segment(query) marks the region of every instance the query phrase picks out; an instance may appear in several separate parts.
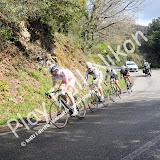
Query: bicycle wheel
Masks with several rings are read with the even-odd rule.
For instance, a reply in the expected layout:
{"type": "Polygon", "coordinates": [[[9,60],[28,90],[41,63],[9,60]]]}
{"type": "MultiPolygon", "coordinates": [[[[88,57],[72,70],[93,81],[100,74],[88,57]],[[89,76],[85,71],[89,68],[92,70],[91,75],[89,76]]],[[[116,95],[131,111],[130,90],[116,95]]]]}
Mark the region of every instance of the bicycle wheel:
{"type": "Polygon", "coordinates": [[[84,101],[79,97],[75,97],[76,106],[78,113],[78,115],[76,117],[81,120],[85,117],[86,113],[86,109],[84,101]]]}
{"type": "Polygon", "coordinates": [[[126,86],[128,94],[130,94],[130,85],[128,81],[126,82],[126,86]]]}
{"type": "Polygon", "coordinates": [[[115,88],[111,87],[109,90],[109,100],[113,100],[111,101],[115,102],[116,94],[115,88]]]}
{"type": "Polygon", "coordinates": [[[131,83],[130,85],[130,91],[132,92],[133,91],[132,88],[131,83]]]}
{"type": "Polygon", "coordinates": [[[92,112],[95,112],[97,110],[98,106],[98,101],[99,101],[97,96],[93,93],[89,94],[89,96],[87,97],[87,101],[89,108],[92,112]]]}
{"type": "Polygon", "coordinates": [[[130,83],[128,81],[127,86],[127,90],[129,94],[132,92],[132,87],[130,83]]]}
{"type": "Polygon", "coordinates": [[[109,95],[106,89],[103,89],[104,100],[103,103],[104,106],[107,107],[109,103],[109,95]]]}
{"type": "Polygon", "coordinates": [[[52,103],[50,107],[50,117],[52,124],[54,124],[57,128],[61,128],[65,127],[66,123],[67,125],[68,117],[68,113],[65,106],[63,105],[61,101],[56,101],[52,103]]]}

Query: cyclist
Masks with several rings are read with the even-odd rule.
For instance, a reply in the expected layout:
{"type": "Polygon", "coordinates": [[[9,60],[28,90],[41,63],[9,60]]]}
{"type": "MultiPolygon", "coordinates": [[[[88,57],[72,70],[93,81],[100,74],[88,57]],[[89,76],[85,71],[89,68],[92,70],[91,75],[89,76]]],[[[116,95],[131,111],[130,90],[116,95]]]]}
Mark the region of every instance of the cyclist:
{"type": "Polygon", "coordinates": [[[83,86],[84,86],[88,78],[88,76],[89,74],[93,76],[93,85],[96,84],[101,95],[100,101],[104,101],[104,99],[103,92],[101,84],[103,80],[103,75],[101,71],[97,68],[92,65],[92,63],[88,62],[86,64],[87,70],[85,76],[85,78],[83,86]]]}
{"type": "Polygon", "coordinates": [[[106,75],[104,83],[106,84],[108,77],[109,74],[110,76],[110,80],[113,80],[114,81],[116,85],[119,89],[120,95],[122,93],[121,88],[118,82],[118,76],[115,70],[113,69],[109,66],[107,66],[106,69],[106,75]]]}
{"type": "Polygon", "coordinates": [[[121,80],[123,76],[125,83],[126,81],[126,77],[130,83],[131,87],[132,86],[132,82],[129,76],[130,76],[130,74],[129,70],[126,66],[122,66],[120,72],[121,76],[121,80]]]}
{"type": "Polygon", "coordinates": [[[56,64],[52,64],[49,68],[49,70],[52,76],[53,86],[52,92],[53,90],[54,92],[56,84],[56,80],[61,80],[61,85],[60,83],[59,89],[62,89],[62,94],[63,94],[62,98],[64,98],[64,101],[65,99],[68,105],[71,101],[71,108],[73,109],[73,113],[72,116],[76,116],[78,113],[73,95],[72,95],[75,84],[75,78],[73,74],[70,70],[66,69],[59,69],[58,65],[56,64]],[[65,95],[66,92],[69,98],[70,102],[67,99],[65,95]]]}

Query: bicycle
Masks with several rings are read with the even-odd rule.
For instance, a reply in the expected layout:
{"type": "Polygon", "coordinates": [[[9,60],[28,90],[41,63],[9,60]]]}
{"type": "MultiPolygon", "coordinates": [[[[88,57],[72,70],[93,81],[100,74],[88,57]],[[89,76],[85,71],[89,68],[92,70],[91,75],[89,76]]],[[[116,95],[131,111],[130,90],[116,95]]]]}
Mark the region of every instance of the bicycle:
{"type": "MultiPolygon", "coordinates": [[[[116,86],[114,81],[112,80],[108,83],[110,83],[109,90],[109,100],[113,100],[111,101],[115,102],[115,99],[118,97],[121,99],[120,93],[117,86],[116,86]]],[[[104,84],[107,86],[107,85],[105,82],[104,84]]]]}
{"type": "MultiPolygon", "coordinates": [[[[51,93],[58,93],[58,100],[53,102],[50,107],[49,113],[50,115],[50,119],[53,124],[58,128],[62,128],[65,127],[68,121],[69,113],[71,117],[72,113],[73,115],[73,110],[70,106],[66,104],[66,102],[62,97],[61,89],[59,89],[50,93],[46,93],[44,94],[48,97],[51,93]]],[[[78,115],[76,115],[77,118],[81,120],[84,119],[84,118],[86,114],[86,109],[84,101],[79,97],[75,96],[74,97],[76,104],[76,108],[78,112],[78,115]]]]}
{"type": "Polygon", "coordinates": [[[128,82],[128,78],[127,77],[129,76],[124,76],[126,85],[126,88],[129,95],[131,91],[132,93],[132,87],[129,81],[128,82]]]}
{"type": "Polygon", "coordinates": [[[107,107],[109,102],[109,98],[107,90],[103,88],[104,101],[101,102],[100,99],[101,99],[101,95],[98,90],[98,86],[96,84],[92,85],[94,84],[89,84],[89,86],[91,89],[87,97],[87,103],[89,107],[89,109],[93,112],[97,111],[99,103],[102,103],[104,107],[107,107]]]}

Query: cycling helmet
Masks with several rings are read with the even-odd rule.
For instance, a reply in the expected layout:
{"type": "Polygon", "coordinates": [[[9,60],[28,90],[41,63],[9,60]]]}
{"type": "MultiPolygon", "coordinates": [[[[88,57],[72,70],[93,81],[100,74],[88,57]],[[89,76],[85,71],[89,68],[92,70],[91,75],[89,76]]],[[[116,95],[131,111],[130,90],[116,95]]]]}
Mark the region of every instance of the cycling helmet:
{"type": "Polygon", "coordinates": [[[51,64],[49,68],[49,70],[51,73],[59,69],[57,64],[51,64]]]}
{"type": "Polygon", "coordinates": [[[121,69],[124,70],[127,68],[124,66],[122,66],[121,69]]]}
{"type": "Polygon", "coordinates": [[[92,64],[93,63],[87,62],[86,65],[87,69],[91,69],[93,67],[92,64]]]}

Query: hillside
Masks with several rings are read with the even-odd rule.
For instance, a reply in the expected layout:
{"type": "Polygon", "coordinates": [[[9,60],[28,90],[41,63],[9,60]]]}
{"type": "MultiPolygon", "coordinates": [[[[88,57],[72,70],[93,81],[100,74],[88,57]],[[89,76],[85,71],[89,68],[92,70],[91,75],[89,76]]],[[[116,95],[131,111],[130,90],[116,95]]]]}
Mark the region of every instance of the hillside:
{"type": "MultiPolygon", "coordinates": [[[[18,113],[23,117],[25,117],[32,111],[36,108],[42,109],[42,103],[45,102],[47,108],[49,109],[49,106],[52,101],[45,98],[45,92],[49,91],[52,87],[52,83],[50,74],[48,71],[48,66],[52,63],[58,63],[61,68],[68,68],[73,72],[81,86],[82,82],[82,78],[77,71],[77,68],[83,77],[85,73],[85,65],[86,61],[90,61],[97,64],[104,65],[103,61],[101,60],[95,52],[92,54],[84,54],[84,53],[79,45],[72,42],[71,39],[63,34],[57,32],[53,34],[52,50],[48,51],[42,44],[41,46],[40,38],[35,41],[32,40],[31,32],[27,29],[25,25],[22,23],[19,41],[19,43],[11,44],[7,45],[0,53],[0,115],[0,124],[5,124],[9,119],[14,118],[18,119],[17,114],[18,113]]],[[[120,57],[121,61],[118,65],[122,65],[126,59],[133,59],[139,62],[139,57],[136,53],[132,55],[130,55],[124,59],[124,57],[120,57]]],[[[79,93],[78,94],[82,96],[86,91],[82,91],[76,83],[76,87],[79,93]]],[[[103,45],[96,49],[101,51],[103,49],[103,45]]],[[[112,57],[115,61],[115,57],[109,53],[112,57]]],[[[103,73],[105,76],[105,71],[103,68],[103,73]]],[[[125,84],[121,81],[122,86],[125,84]]]]}
{"type": "MultiPolygon", "coordinates": [[[[42,103],[45,102],[47,107],[51,102],[45,98],[45,93],[52,87],[52,83],[50,74],[47,68],[43,67],[36,61],[23,55],[23,52],[19,51],[19,48],[13,45],[10,45],[7,49],[0,53],[1,57],[0,66],[0,118],[0,124],[6,123],[9,119],[13,118],[17,118],[16,112],[20,113],[20,115],[24,117],[35,108],[42,108],[42,103]],[[8,48],[12,51],[13,52],[8,52],[8,48]]],[[[60,66],[71,69],[76,76],[77,74],[76,69],[79,69],[82,74],[84,74],[85,66],[84,68],[85,61],[85,57],[83,52],[79,49],[75,49],[73,45],[71,45],[65,36],[56,34],[55,37],[55,42],[54,57],[57,56],[58,62],[60,66]]]]}
{"type": "MultiPolygon", "coordinates": [[[[115,57],[107,47],[110,44],[116,52],[118,44],[119,44],[123,52],[123,45],[124,41],[130,39],[134,29],[132,25],[134,20],[129,16],[127,7],[134,10],[140,4],[132,1],[125,7],[123,3],[117,4],[111,1],[107,4],[111,7],[105,7],[105,1],[97,1],[97,3],[92,3],[88,5],[86,0],[67,0],[51,1],[47,0],[43,1],[34,0],[28,1],[18,1],[12,0],[8,1],[2,0],[3,3],[0,3],[0,45],[0,124],[4,124],[11,118],[17,118],[17,112],[21,114],[22,117],[26,117],[27,114],[36,108],[42,108],[42,103],[45,102],[47,107],[48,107],[52,100],[47,100],[44,93],[48,91],[52,86],[51,78],[47,68],[52,63],[58,63],[60,67],[70,69],[74,74],[79,82],[79,86],[82,82],[81,77],[84,76],[85,68],[85,62],[90,61],[100,65],[104,65],[104,62],[96,55],[101,52],[105,59],[107,59],[107,54],[111,57],[116,65],[122,66],[126,60],[133,60],[139,64],[143,57],[139,55],[137,46],[135,52],[126,57],[122,56],[119,56],[120,62],[116,61],[115,57]],[[126,8],[124,9],[118,8],[120,4],[126,8]],[[110,15],[114,12],[114,16],[110,15]],[[107,22],[103,20],[107,18],[107,22]],[[102,53],[106,50],[106,54],[102,53]],[[78,72],[82,73],[80,76],[78,72]]],[[[83,91],[80,90],[76,83],[76,86],[80,92],[78,94],[83,95],[83,91]]],[[[132,49],[132,46],[128,45],[128,49],[132,49]]],[[[105,75],[105,70],[102,71],[105,75]]]]}
{"type": "MultiPolygon", "coordinates": [[[[45,92],[49,91],[52,87],[51,75],[48,70],[48,65],[54,61],[54,63],[58,63],[61,68],[67,68],[71,70],[77,78],[78,82],[76,85],[75,93],[82,96],[87,93],[87,89],[83,90],[77,85],[83,83],[83,82],[77,70],[78,69],[81,75],[84,76],[86,70],[85,65],[87,60],[91,61],[91,62],[104,65],[101,59],[96,55],[85,55],[80,48],[78,48],[73,44],[70,41],[67,37],[62,34],[55,33],[54,38],[54,48],[51,53],[48,53],[47,56],[48,57],[46,63],[44,63],[44,59],[39,55],[38,59],[34,56],[36,50],[33,50],[37,47],[37,43],[31,43],[23,41],[23,45],[27,48],[31,55],[27,55],[23,52],[17,46],[13,45],[8,46],[4,51],[0,53],[0,114],[0,124],[5,124],[9,119],[14,118],[18,119],[17,112],[24,118],[31,112],[35,109],[43,110],[42,105],[43,101],[48,111],[52,100],[48,100],[45,96],[45,92]]],[[[120,81],[120,85],[124,86],[124,82],[120,81]]],[[[100,68],[103,72],[105,76],[105,69],[100,68]]],[[[39,45],[38,50],[43,50],[39,45]]],[[[91,77],[88,79],[91,81],[91,77]]]]}

